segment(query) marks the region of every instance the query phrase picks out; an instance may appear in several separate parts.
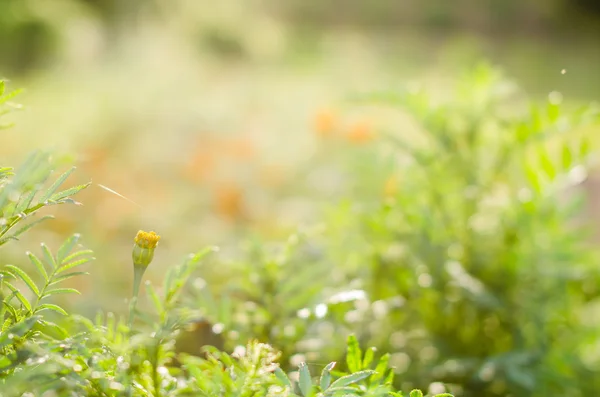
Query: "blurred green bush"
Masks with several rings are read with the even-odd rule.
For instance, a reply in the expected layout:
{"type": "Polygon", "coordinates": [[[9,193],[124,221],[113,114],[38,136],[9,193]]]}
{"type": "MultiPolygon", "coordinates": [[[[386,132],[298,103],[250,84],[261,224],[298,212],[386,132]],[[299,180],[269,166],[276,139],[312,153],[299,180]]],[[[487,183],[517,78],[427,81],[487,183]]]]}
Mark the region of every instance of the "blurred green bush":
{"type": "Polygon", "coordinates": [[[49,19],[30,7],[32,2],[16,0],[0,0],[0,52],[4,55],[0,62],[0,70],[14,74],[39,66],[47,61],[54,49],[58,34],[49,19]]]}
{"type": "Polygon", "coordinates": [[[382,96],[383,100],[407,110],[418,121],[421,131],[416,138],[397,133],[391,135],[394,146],[408,158],[400,169],[400,191],[379,210],[372,210],[364,216],[368,246],[364,267],[357,270],[356,275],[369,281],[365,286],[371,301],[402,300],[402,305],[365,329],[364,337],[392,350],[399,338],[402,352],[408,354],[407,378],[426,383],[434,380],[459,385],[466,396],[586,395],[598,387],[593,375],[598,369],[598,355],[588,355],[595,328],[587,328],[584,313],[599,294],[597,258],[585,227],[575,220],[582,204],[573,189],[586,178],[590,151],[589,126],[599,122],[598,109],[588,107],[566,112],[559,92],[551,93],[546,104],[532,104],[495,70],[481,65],[462,82],[448,101],[437,102],[420,89],[400,95],[382,96]]]}
{"type": "MultiPolygon", "coordinates": [[[[535,104],[494,69],[477,67],[446,99],[416,88],[368,97],[365,105],[382,104],[410,119],[413,124],[389,124],[387,144],[381,144],[369,123],[357,123],[344,132],[343,144],[328,135],[335,122],[327,113],[318,119],[318,132],[324,135],[318,155],[307,159],[306,170],[286,180],[286,188],[313,201],[337,198],[336,188],[346,196],[344,202],[330,210],[321,229],[300,232],[281,245],[256,241],[244,254],[231,260],[213,258],[212,267],[195,280],[188,302],[198,325],[182,335],[177,348],[195,353],[206,343],[231,349],[254,337],[271,343],[282,352],[282,364],[293,369],[298,362],[320,363],[344,352],[344,335],[354,330],[362,342],[388,350],[402,389],[444,382],[458,395],[475,396],[585,395],[596,392],[598,373],[597,313],[598,279],[596,251],[589,246],[588,230],[581,221],[581,201],[576,187],[586,176],[597,112],[594,108],[572,109],[557,91],[550,94],[547,103],[535,104]],[[342,174],[341,181],[325,176],[317,186],[311,178],[320,171],[342,174]]],[[[47,60],[64,21],[34,8],[35,1],[1,0],[0,19],[0,52],[15,55],[2,58],[2,70],[24,71],[47,60]]],[[[336,4],[290,2],[272,7],[295,23],[376,25],[395,24],[392,1],[366,9],[359,2],[340,13],[336,4]]],[[[108,36],[135,30],[127,22],[136,9],[122,10],[113,2],[62,2],[56,9],[69,10],[71,3],[82,7],[69,16],[90,11],[104,23],[108,36]]],[[[564,9],[557,0],[524,9],[513,7],[514,2],[493,2],[509,21],[559,21],[564,9]],[[508,18],[513,13],[525,12],[520,17],[508,18]]],[[[241,25],[238,30],[199,28],[205,36],[202,42],[214,52],[238,58],[246,52],[240,39],[245,33],[241,25]]],[[[448,29],[454,17],[478,23],[483,8],[474,7],[463,16],[457,7],[416,9],[427,22],[448,29]]],[[[241,219],[241,192],[233,187],[220,191],[221,211],[241,219]]],[[[98,211],[106,229],[91,225],[97,234],[117,234],[106,226],[109,215],[122,233],[126,218],[108,203],[112,211],[98,211]]],[[[152,168],[148,168],[145,191],[165,195],[152,168]]],[[[176,205],[187,216],[206,208],[195,192],[190,199],[196,206],[176,205]]],[[[124,142],[125,131],[117,130],[113,146],[130,150],[124,142]]],[[[155,0],[150,11],[156,15],[171,7],[155,0]]],[[[203,161],[192,172],[211,170],[203,161]]],[[[106,159],[115,154],[96,147],[106,159]]],[[[111,278],[111,288],[125,283],[111,278]]],[[[172,180],[172,169],[165,169],[166,178],[172,180]]],[[[173,202],[169,197],[160,206],[173,202]]],[[[121,162],[113,170],[121,172],[121,162]]]]}
{"type": "Polygon", "coordinates": [[[600,294],[600,274],[586,223],[578,219],[582,201],[576,187],[585,179],[591,153],[590,134],[597,130],[600,113],[592,106],[569,110],[559,93],[551,93],[546,103],[533,103],[497,70],[481,64],[459,82],[448,98],[436,98],[417,88],[360,97],[368,104],[379,103],[408,113],[416,123],[412,130],[388,131],[385,145],[352,160],[347,158],[347,171],[358,189],[369,189],[377,173],[396,182],[385,186],[386,194],[356,194],[332,211],[322,232],[292,237],[289,242],[273,250],[264,245],[237,262],[220,265],[213,276],[197,281],[199,316],[210,321],[229,347],[254,336],[269,341],[282,350],[291,364],[298,360],[318,361],[343,349],[339,336],[352,329],[362,341],[389,352],[398,373],[398,386],[427,388],[431,383],[442,382],[457,396],[543,396],[548,395],[585,396],[598,388],[597,322],[588,320],[600,294]]]}
{"type": "MultiPolygon", "coordinates": [[[[40,249],[41,254],[26,252],[30,266],[35,267],[35,273],[22,266],[3,263],[0,272],[0,393],[5,397],[38,395],[73,396],[159,396],[326,397],[401,397],[403,393],[392,388],[394,373],[389,366],[389,354],[375,360],[373,348],[363,352],[354,334],[347,337],[346,362],[348,371],[336,368],[336,362],[324,364],[319,377],[314,377],[306,362],[299,363],[297,371],[288,374],[279,366],[280,353],[270,345],[253,340],[237,346],[232,355],[210,347],[187,354],[174,350],[180,331],[194,319],[195,311],[185,298],[186,286],[206,255],[216,250],[211,247],[189,255],[182,264],[170,267],[159,290],[147,281],[144,289],[152,308],[146,312],[137,309],[139,289],[144,273],[154,258],[154,252],[161,237],[154,232],[139,231],[134,239],[131,259],[135,275],[127,323],[124,317],[101,311],[92,319],[73,314],[51,301],[58,295],[81,293],[76,288],[64,287],[71,279],[90,274],[84,271],[74,271],[94,260],[91,250],[80,248],[80,234],[75,234],[63,241],[55,252],[42,242],[40,249]],[[136,317],[145,324],[138,328],[136,317]],[[57,322],[52,321],[57,315],[61,316],[57,322]]],[[[17,241],[32,228],[52,217],[47,215],[37,218],[38,213],[50,207],[65,204],[79,204],[72,197],[91,185],[89,183],[60,190],[73,171],[73,167],[49,183],[55,165],[47,153],[33,152],[19,168],[0,166],[0,246],[17,241]]],[[[3,116],[8,109],[3,105],[17,93],[5,93],[5,83],[0,80],[0,108],[3,116]]],[[[410,392],[410,397],[423,397],[423,393],[416,389],[410,392]]],[[[447,393],[435,393],[437,397],[453,397],[447,393]]]]}

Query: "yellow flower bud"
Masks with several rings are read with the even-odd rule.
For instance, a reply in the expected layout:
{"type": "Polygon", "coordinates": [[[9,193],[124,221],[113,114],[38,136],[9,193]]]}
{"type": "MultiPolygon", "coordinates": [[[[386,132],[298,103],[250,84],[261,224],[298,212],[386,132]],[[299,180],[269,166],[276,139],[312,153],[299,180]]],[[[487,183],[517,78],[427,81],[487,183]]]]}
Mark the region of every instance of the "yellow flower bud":
{"type": "Polygon", "coordinates": [[[134,240],[135,242],[132,253],[132,257],[134,266],[136,267],[140,266],[146,268],[150,264],[152,260],[154,255],[154,251],[160,239],[159,235],[152,231],[151,232],[147,232],[140,230],[137,234],[134,240]]]}

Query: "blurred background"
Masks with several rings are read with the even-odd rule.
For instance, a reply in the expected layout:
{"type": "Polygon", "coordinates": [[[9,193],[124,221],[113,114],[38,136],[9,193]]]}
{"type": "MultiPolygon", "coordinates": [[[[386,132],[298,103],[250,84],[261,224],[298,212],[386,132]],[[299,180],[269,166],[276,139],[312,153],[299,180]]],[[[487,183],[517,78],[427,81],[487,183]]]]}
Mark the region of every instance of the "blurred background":
{"type": "MultiPolygon", "coordinates": [[[[79,167],[71,183],[90,181],[94,184],[78,196],[83,207],[57,207],[57,218],[3,252],[9,262],[23,263],[23,253],[41,240],[55,247],[69,234],[80,231],[85,245],[97,253],[91,276],[76,281],[83,294],[69,304],[82,313],[94,313],[98,309],[126,312],[125,300],[130,296],[130,250],[137,229],[154,230],[163,236],[153,264],[146,275],[151,281],[159,282],[168,266],[180,262],[188,252],[216,244],[222,249],[214,263],[208,264],[196,281],[198,291],[208,283],[211,293],[201,294],[204,303],[213,298],[218,314],[204,313],[208,329],[200,342],[194,335],[189,343],[221,343],[229,347],[244,337],[255,336],[277,342],[291,364],[300,357],[318,363],[326,359],[316,353],[335,333],[352,330],[351,316],[361,316],[366,296],[385,290],[376,283],[399,270],[378,266],[369,280],[359,270],[389,236],[381,237],[381,228],[363,235],[355,207],[367,208],[411,184],[402,168],[394,170],[382,154],[388,149],[378,134],[391,125],[397,132],[413,128],[404,116],[385,109],[357,106],[347,99],[356,93],[393,89],[413,82],[423,84],[433,94],[452,98],[452,81],[483,60],[498,66],[533,100],[545,101],[549,93],[559,91],[573,109],[600,97],[600,3],[594,0],[0,0],[0,76],[9,80],[9,88],[27,88],[17,101],[26,106],[10,116],[17,127],[1,133],[0,160],[8,165],[17,164],[34,148],[53,150],[59,167],[73,162],[79,167]],[[316,286],[291,305],[294,320],[277,311],[283,303],[272,302],[263,318],[250,327],[248,315],[258,304],[238,290],[245,282],[260,286],[262,294],[270,294],[263,278],[284,285],[298,273],[279,273],[270,267],[298,241],[287,237],[300,228],[312,242],[299,249],[296,261],[332,283],[316,286]],[[345,331],[338,330],[335,319],[310,325],[336,311],[301,312],[306,302],[318,302],[325,292],[339,305],[345,331]],[[99,186],[105,186],[126,197],[128,201],[99,186]]],[[[370,307],[388,326],[379,331],[357,324],[355,329],[364,340],[393,351],[399,375],[410,369],[415,355],[436,361],[440,347],[408,348],[402,321],[385,315],[391,309],[383,303],[370,307]]],[[[504,382],[481,386],[471,378],[490,375],[486,352],[475,352],[469,376],[447,377],[458,385],[454,391],[460,395],[534,395],[531,384],[538,385],[544,374],[538,371],[528,380],[521,369],[499,376],[504,382]]],[[[418,368],[404,378],[420,385],[442,377],[418,368]]],[[[551,382],[577,382],[578,375],[594,373],[590,365],[575,377],[569,367],[556,370],[565,378],[551,382]]],[[[593,176],[584,184],[589,200],[582,210],[595,214],[593,176]]],[[[328,353],[341,354],[343,346],[333,343],[328,353]]],[[[526,368],[528,357],[514,358],[526,368]]],[[[366,303],[385,302],[367,296],[366,303]]],[[[469,347],[482,343],[474,336],[469,347]]],[[[292,282],[284,295],[298,287],[292,282]]],[[[596,253],[586,250],[586,261],[596,253]]]]}

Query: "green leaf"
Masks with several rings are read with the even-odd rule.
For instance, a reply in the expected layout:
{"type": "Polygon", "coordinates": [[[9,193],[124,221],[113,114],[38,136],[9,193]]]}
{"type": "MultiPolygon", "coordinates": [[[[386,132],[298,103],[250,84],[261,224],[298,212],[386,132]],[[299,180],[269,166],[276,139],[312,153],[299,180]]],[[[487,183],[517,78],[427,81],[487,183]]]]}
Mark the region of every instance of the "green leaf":
{"type": "Polygon", "coordinates": [[[146,288],[147,294],[149,298],[153,303],[156,310],[159,315],[163,313],[164,309],[161,301],[159,297],[151,283],[147,282],[146,283],[146,288]]]}
{"type": "Polygon", "coordinates": [[[330,386],[333,387],[341,387],[350,385],[361,381],[362,380],[367,378],[376,372],[372,370],[364,370],[362,371],[356,372],[338,379],[330,386]]]}
{"type": "Polygon", "coordinates": [[[47,285],[54,285],[63,281],[70,278],[83,275],[89,275],[89,273],[87,272],[71,272],[73,273],[69,273],[53,278],[52,282],[47,285]]]}
{"type": "Polygon", "coordinates": [[[84,264],[89,262],[95,259],[94,257],[89,257],[91,258],[83,258],[79,260],[69,263],[66,264],[60,267],[56,272],[56,275],[65,271],[84,264]]]}
{"type": "Polygon", "coordinates": [[[357,391],[358,390],[352,387],[331,387],[324,392],[323,395],[327,397],[332,396],[338,396],[351,397],[358,396],[357,391]],[[353,394],[348,394],[348,393],[352,393],[353,394]]]}
{"type": "Polygon", "coordinates": [[[41,245],[46,262],[50,264],[52,268],[56,268],[57,264],[57,263],[49,248],[43,242],[41,245]]]}
{"type": "Polygon", "coordinates": [[[54,216],[50,215],[46,215],[26,225],[14,232],[14,233],[10,236],[15,238],[40,223],[45,221],[46,220],[50,219],[54,219],[54,216]]]}
{"type": "Polygon", "coordinates": [[[410,392],[409,397],[423,397],[423,394],[421,390],[415,389],[410,392]]]}
{"type": "Polygon", "coordinates": [[[0,167],[0,181],[1,181],[9,177],[14,175],[13,168],[11,167],[0,167]]]}
{"type": "Polygon", "coordinates": [[[306,363],[302,363],[299,367],[299,387],[301,392],[303,396],[307,397],[312,395],[312,382],[310,374],[306,363]]]}
{"type": "Polygon", "coordinates": [[[19,290],[10,283],[4,280],[3,284],[7,286],[28,311],[31,312],[32,308],[30,302],[23,296],[19,290]]]}
{"type": "Polygon", "coordinates": [[[7,328],[11,326],[13,322],[12,321],[10,318],[6,318],[4,321],[4,322],[0,328],[0,333],[5,331],[7,328]]]}
{"type": "Polygon", "coordinates": [[[9,269],[10,269],[11,273],[12,273],[23,281],[36,296],[39,296],[39,290],[32,279],[31,278],[26,272],[19,268],[13,265],[6,265],[5,267],[9,269]]]}
{"type": "Polygon", "coordinates": [[[85,184],[76,186],[60,192],[50,197],[50,201],[51,201],[55,202],[60,200],[71,196],[90,186],[91,182],[85,184]]]}
{"type": "MultiPolygon", "coordinates": [[[[10,313],[11,317],[12,315],[12,320],[17,321],[19,321],[20,317],[18,312],[17,312],[13,306],[6,301],[3,301],[3,307],[6,307],[10,313]]],[[[11,318],[10,317],[6,319],[8,320],[7,321],[11,318]]]]}
{"type": "Polygon", "coordinates": [[[540,113],[539,107],[536,105],[532,104],[530,107],[530,117],[529,121],[530,123],[530,127],[533,132],[533,133],[537,133],[541,131],[543,127],[542,119],[540,113]]]}
{"type": "Polygon", "coordinates": [[[63,308],[57,305],[53,304],[49,304],[45,303],[47,304],[41,304],[35,311],[36,313],[40,311],[47,310],[51,310],[59,313],[63,315],[67,316],[68,314],[63,308]]]}
{"type": "Polygon", "coordinates": [[[362,368],[369,368],[369,367],[373,361],[376,348],[372,347],[368,349],[367,349],[364,356],[362,364],[362,368]]]}
{"type": "Polygon", "coordinates": [[[329,386],[331,382],[331,371],[334,367],[337,364],[334,362],[330,362],[332,363],[327,364],[322,371],[319,383],[320,387],[322,391],[326,390],[329,386]]]}
{"type": "Polygon", "coordinates": [[[37,192],[38,191],[34,190],[30,192],[24,197],[21,197],[21,198],[18,204],[15,209],[15,213],[19,213],[23,212],[27,209],[28,209],[32,202],[34,197],[37,192]]]}
{"type": "Polygon", "coordinates": [[[80,237],[80,235],[78,234],[74,234],[66,240],[65,241],[61,246],[58,251],[57,256],[57,263],[62,264],[65,257],[71,252],[73,248],[77,243],[80,237]]]}
{"type": "Polygon", "coordinates": [[[548,118],[551,123],[555,123],[558,119],[560,115],[560,105],[555,103],[549,102],[547,105],[547,112],[548,118]]]}
{"type": "Polygon", "coordinates": [[[391,385],[393,384],[394,376],[394,371],[390,369],[390,370],[387,371],[387,377],[386,375],[383,381],[383,384],[387,385],[391,385]]]}
{"type": "Polygon", "coordinates": [[[56,324],[45,320],[39,320],[36,325],[36,329],[48,336],[59,339],[63,339],[69,336],[68,332],[63,328],[56,324]]]}
{"type": "Polygon", "coordinates": [[[355,336],[352,334],[348,336],[347,343],[347,357],[346,359],[349,372],[353,373],[361,370],[362,357],[362,353],[358,342],[355,336]]]}
{"type": "Polygon", "coordinates": [[[590,154],[592,150],[591,145],[589,138],[585,137],[584,136],[581,140],[579,147],[579,155],[584,158],[586,158],[590,154]]]}
{"type": "Polygon", "coordinates": [[[46,290],[42,298],[45,298],[52,295],[60,294],[73,293],[79,294],[81,293],[77,290],[73,288],[58,288],[56,289],[46,290]]]}
{"type": "Polygon", "coordinates": [[[40,260],[40,259],[36,257],[33,253],[29,252],[25,253],[29,258],[31,262],[35,265],[38,271],[45,281],[48,281],[48,275],[43,264],[40,260]]]}
{"type": "Polygon", "coordinates": [[[10,236],[0,239],[0,245],[2,245],[9,241],[14,240],[19,240],[13,236],[10,236]]]}
{"type": "Polygon", "coordinates": [[[22,321],[15,324],[10,327],[0,334],[0,348],[8,345],[12,343],[15,337],[21,338],[29,332],[39,319],[39,316],[31,316],[22,321]],[[12,338],[8,337],[12,334],[12,338]]]}
{"type": "Polygon", "coordinates": [[[16,277],[11,273],[7,271],[0,271],[0,286],[3,284],[1,284],[4,278],[5,277],[9,277],[13,279],[16,279],[16,277]]]}
{"type": "Polygon", "coordinates": [[[88,249],[86,250],[81,250],[74,253],[63,259],[62,263],[68,263],[81,256],[89,255],[93,255],[93,251],[88,249]]]}
{"type": "Polygon", "coordinates": [[[79,206],[83,204],[71,198],[65,198],[55,203],[66,204],[70,204],[79,206]]]}
{"type": "Polygon", "coordinates": [[[294,389],[290,380],[283,370],[279,367],[277,367],[274,372],[276,377],[286,386],[291,390],[294,389]]]}
{"type": "Polygon", "coordinates": [[[0,104],[5,103],[9,100],[20,94],[22,91],[23,90],[20,89],[9,92],[9,93],[2,96],[0,96],[0,104]]]}
{"type": "Polygon", "coordinates": [[[176,277],[175,274],[175,268],[171,267],[167,272],[164,283],[163,284],[163,290],[168,296],[170,293],[171,289],[176,277]]]}
{"type": "Polygon", "coordinates": [[[39,202],[43,203],[47,201],[58,189],[64,182],[68,177],[71,174],[75,171],[76,167],[73,167],[67,171],[60,176],[46,191],[40,198],[39,202]]]}
{"type": "Polygon", "coordinates": [[[550,180],[554,180],[556,176],[556,170],[552,162],[549,157],[548,153],[542,148],[541,147],[538,153],[542,169],[546,174],[550,180]]]}

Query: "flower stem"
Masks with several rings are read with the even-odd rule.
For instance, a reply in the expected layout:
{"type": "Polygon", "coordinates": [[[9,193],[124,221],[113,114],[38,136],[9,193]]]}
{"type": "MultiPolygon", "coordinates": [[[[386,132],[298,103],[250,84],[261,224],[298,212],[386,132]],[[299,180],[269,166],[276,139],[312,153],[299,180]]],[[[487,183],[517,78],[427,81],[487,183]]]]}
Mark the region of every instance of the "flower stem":
{"type": "Polygon", "coordinates": [[[131,331],[134,320],[137,303],[139,292],[139,290],[144,272],[145,272],[146,268],[142,266],[134,266],[133,294],[129,310],[129,315],[128,326],[131,331]]]}

